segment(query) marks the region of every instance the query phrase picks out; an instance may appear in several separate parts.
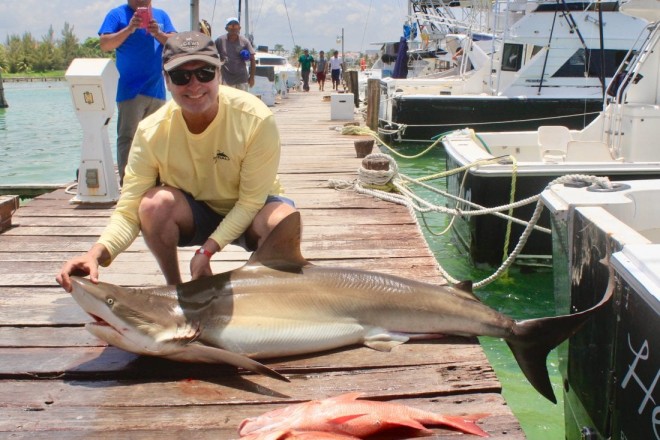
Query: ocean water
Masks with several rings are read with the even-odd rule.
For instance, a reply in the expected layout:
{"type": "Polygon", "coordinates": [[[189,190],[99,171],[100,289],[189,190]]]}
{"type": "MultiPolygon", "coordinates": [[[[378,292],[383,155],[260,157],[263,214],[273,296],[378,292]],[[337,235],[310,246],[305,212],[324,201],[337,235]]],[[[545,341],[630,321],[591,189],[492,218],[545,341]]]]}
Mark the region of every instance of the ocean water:
{"type": "MultiPolygon", "coordinates": [[[[505,342],[501,339],[481,337],[480,342],[503,387],[503,396],[519,420],[528,440],[547,440],[564,439],[563,400],[561,378],[558,369],[558,359],[556,349],[550,353],[547,364],[554,392],[558,402],[555,406],[534,390],[523,375],[505,342]]],[[[542,269],[532,272],[512,268],[505,279],[501,278],[474,292],[480,299],[491,307],[515,319],[524,319],[556,315],[553,288],[553,276],[550,269],[542,269]]],[[[480,281],[493,273],[495,269],[479,269],[472,266],[467,258],[455,244],[449,232],[438,235],[447,228],[450,220],[448,216],[440,214],[425,214],[425,222],[420,221],[427,243],[441,266],[455,279],[480,281]]],[[[433,175],[445,170],[445,153],[440,146],[422,157],[410,160],[397,158],[399,172],[417,178],[433,175]]],[[[422,190],[415,192],[426,200],[444,206],[446,201],[434,192],[422,190]]],[[[398,146],[397,151],[409,156],[417,154],[428,146],[398,146]]],[[[439,189],[446,189],[444,178],[427,183],[439,189]]]]}
{"type": "MultiPolygon", "coordinates": [[[[65,184],[75,180],[76,170],[79,166],[82,140],[82,128],[76,116],[67,82],[63,81],[37,82],[4,83],[5,98],[10,108],[0,109],[0,185],[27,184],[65,184]]],[[[116,115],[111,121],[108,128],[111,146],[115,157],[116,129],[116,115]]]]}
{"type": "MultiPolygon", "coordinates": [[[[67,82],[4,83],[5,95],[10,108],[0,110],[0,185],[20,184],[67,183],[74,181],[80,158],[82,130],[74,111],[67,82]]],[[[551,353],[548,365],[554,390],[560,403],[554,405],[538,394],[526,381],[504,341],[492,338],[481,338],[481,343],[503,386],[503,395],[518,418],[529,440],[552,440],[564,438],[563,410],[561,380],[557,367],[556,352],[551,353]]],[[[516,319],[555,315],[552,287],[552,274],[549,270],[532,273],[523,273],[514,269],[506,280],[499,280],[475,292],[488,305],[516,319]]],[[[438,236],[425,231],[425,237],[438,261],[454,278],[479,281],[492,273],[474,268],[453,244],[450,233],[438,236]]],[[[445,155],[440,148],[423,157],[413,160],[397,159],[401,172],[414,177],[426,176],[445,170],[445,155]]],[[[446,216],[436,215],[427,216],[426,220],[434,232],[445,228],[449,220],[446,216]]],[[[116,114],[108,126],[110,142],[114,157],[116,138],[116,114]]],[[[428,200],[443,203],[434,193],[421,194],[428,200]]],[[[404,147],[407,154],[417,153],[423,147],[404,147]]],[[[438,182],[441,188],[445,182],[438,182]]]]}

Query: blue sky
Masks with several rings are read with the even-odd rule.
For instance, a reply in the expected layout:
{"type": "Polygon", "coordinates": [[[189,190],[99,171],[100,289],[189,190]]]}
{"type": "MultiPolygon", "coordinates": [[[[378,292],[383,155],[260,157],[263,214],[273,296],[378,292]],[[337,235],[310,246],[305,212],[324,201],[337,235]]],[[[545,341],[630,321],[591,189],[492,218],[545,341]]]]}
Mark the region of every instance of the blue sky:
{"type": "MultiPolygon", "coordinates": [[[[402,27],[407,11],[407,0],[353,0],[349,1],[293,0],[249,0],[250,31],[254,36],[255,45],[265,45],[271,47],[278,43],[289,49],[296,45],[318,50],[341,48],[341,43],[336,42],[344,27],[345,51],[362,51],[379,48],[372,42],[397,41],[402,33],[402,27]]],[[[81,41],[96,35],[101,22],[109,8],[122,4],[123,0],[0,0],[0,42],[5,43],[8,35],[20,35],[29,32],[38,40],[45,35],[51,25],[58,37],[66,21],[73,27],[74,32],[81,41]]],[[[211,23],[214,39],[223,31],[225,18],[237,15],[238,0],[200,0],[200,17],[211,23]]],[[[190,0],[152,0],[152,6],[167,10],[178,30],[190,30],[190,0]]]]}

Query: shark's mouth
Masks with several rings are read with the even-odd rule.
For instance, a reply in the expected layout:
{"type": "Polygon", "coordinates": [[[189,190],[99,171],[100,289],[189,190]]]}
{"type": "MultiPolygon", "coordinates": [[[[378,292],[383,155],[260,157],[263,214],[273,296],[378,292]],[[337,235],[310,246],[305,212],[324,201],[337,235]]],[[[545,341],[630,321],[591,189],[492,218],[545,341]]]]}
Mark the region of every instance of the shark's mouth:
{"type": "Polygon", "coordinates": [[[100,317],[96,315],[92,314],[88,314],[94,319],[95,322],[89,324],[104,326],[107,326],[112,327],[109,323],[100,317]]]}
{"type": "MultiPolygon", "coordinates": [[[[119,329],[99,316],[88,312],[89,316],[94,319],[86,324],[86,328],[96,334],[93,330],[90,330],[95,328],[104,333],[104,334],[108,334],[108,332],[112,332],[116,334],[121,336],[125,336],[125,332],[120,331],[119,329]]],[[[104,337],[98,336],[102,339],[104,337]]]]}

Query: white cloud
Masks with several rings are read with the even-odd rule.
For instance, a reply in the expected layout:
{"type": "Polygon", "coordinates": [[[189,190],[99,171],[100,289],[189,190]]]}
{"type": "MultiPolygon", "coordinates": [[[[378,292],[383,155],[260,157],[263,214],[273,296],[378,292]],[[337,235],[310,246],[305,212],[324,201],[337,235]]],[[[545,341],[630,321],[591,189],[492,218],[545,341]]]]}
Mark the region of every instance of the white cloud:
{"type": "MultiPolygon", "coordinates": [[[[256,44],[272,47],[278,43],[289,49],[296,45],[322,50],[339,47],[336,38],[344,27],[345,50],[362,51],[375,48],[370,42],[398,41],[407,10],[407,2],[403,0],[354,0],[348,1],[295,0],[250,0],[249,4],[250,12],[250,31],[254,36],[256,44]]],[[[29,31],[35,39],[41,39],[52,25],[56,37],[60,35],[66,21],[71,26],[81,42],[90,37],[95,37],[107,10],[124,3],[120,0],[28,0],[14,1],[0,0],[0,41],[4,44],[9,35],[22,35],[29,31]]],[[[214,38],[224,32],[224,22],[227,17],[237,15],[237,0],[200,0],[200,16],[211,23],[214,38]]],[[[190,28],[190,0],[153,0],[153,6],[167,11],[177,29],[182,31],[190,28]]]]}

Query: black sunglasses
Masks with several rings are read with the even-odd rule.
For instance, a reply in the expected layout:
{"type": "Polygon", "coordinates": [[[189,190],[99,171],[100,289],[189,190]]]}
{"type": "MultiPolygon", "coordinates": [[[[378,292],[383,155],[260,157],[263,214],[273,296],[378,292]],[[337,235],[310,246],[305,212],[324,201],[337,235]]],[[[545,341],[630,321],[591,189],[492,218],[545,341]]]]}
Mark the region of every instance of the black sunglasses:
{"type": "Polygon", "coordinates": [[[216,72],[216,68],[211,66],[206,66],[192,70],[172,70],[168,72],[168,74],[173,84],[180,86],[187,85],[190,81],[193,75],[193,74],[199,82],[204,83],[210,82],[215,78],[216,72]]]}

